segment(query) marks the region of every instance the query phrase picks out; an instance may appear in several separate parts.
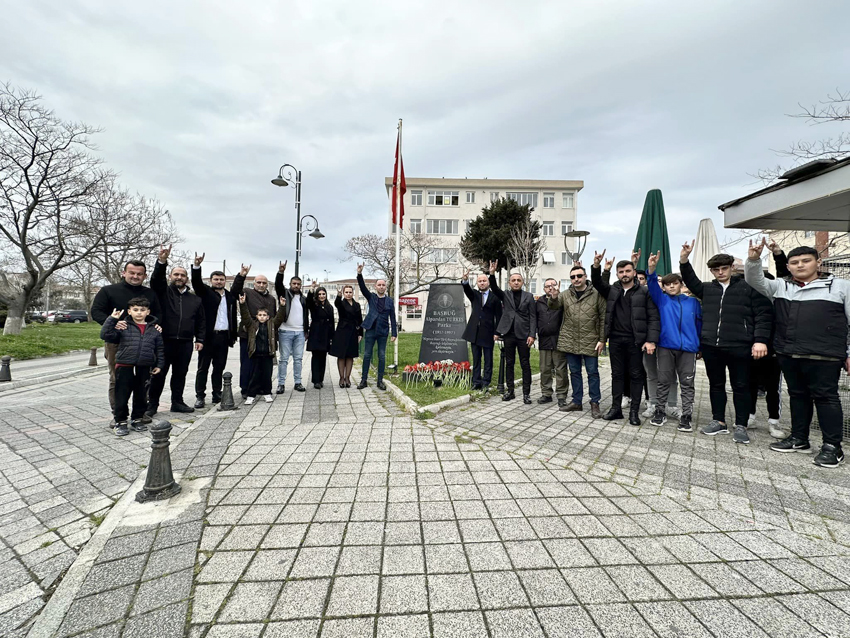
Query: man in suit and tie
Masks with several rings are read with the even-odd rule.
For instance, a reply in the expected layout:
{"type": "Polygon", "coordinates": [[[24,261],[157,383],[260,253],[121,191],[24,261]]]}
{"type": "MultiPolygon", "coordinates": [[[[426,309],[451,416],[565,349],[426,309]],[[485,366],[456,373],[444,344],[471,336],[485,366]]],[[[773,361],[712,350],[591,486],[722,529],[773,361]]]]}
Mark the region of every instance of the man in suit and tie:
{"type": "Polygon", "coordinates": [[[368,302],[368,311],[362,325],[365,335],[364,353],[361,380],[357,389],[363,389],[367,387],[367,382],[372,356],[372,351],[376,343],[378,352],[377,388],[381,390],[387,390],[383,380],[385,366],[387,341],[388,337],[395,343],[397,335],[397,328],[394,299],[386,295],[387,283],[385,279],[378,279],[375,284],[376,293],[372,293],[366,286],[362,273],[365,264],[357,264],[357,280],[361,293],[368,302]]]}
{"type": "Polygon", "coordinates": [[[501,400],[506,401],[514,399],[514,368],[517,351],[519,355],[523,381],[523,401],[526,405],[531,403],[530,393],[531,385],[530,349],[534,343],[537,330],[537,317],[535,300],[532,294],[522,290],[523,278],[519,273],[510,274],[508,291],[502,291],[498,286],[495,276],[498,261],[491,261],[489,269],[490,273],[489,281],[491,290],[503,302],[503,313],[495,331],[503,337],[507,389],[501,400]]]}
{"type": "Polygon", "coordinates": [[[481,273],[477,277],[477,290],[473,290],[469,282],[470,271],[467,270],[461,281],[464,293],[471,303],[471,313],[462,337],[470,343],[473,356],[472,389],[488,392],[492,377],[494,343],[496,338],[495,329],[501,317],[502,305],[499,299],[491,291],[487,275],[481,273]],[[482,355],[484,360],[484,368],[482,376],[481,365],[482,355]]]}

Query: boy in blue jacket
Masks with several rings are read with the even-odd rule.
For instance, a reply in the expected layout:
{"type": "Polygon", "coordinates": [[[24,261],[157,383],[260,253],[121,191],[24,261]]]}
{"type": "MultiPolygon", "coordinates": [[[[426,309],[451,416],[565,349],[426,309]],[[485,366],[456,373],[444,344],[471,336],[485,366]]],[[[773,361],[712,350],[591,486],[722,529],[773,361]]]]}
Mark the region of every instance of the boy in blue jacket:
{"type": "Polygon", "coordinates": [[[678,427],[678,431],[689,432],[693,430],[691,422],[694,399],[694,383],[697,355],[699,351],[702,319],[702,307],[698,300],[682,293],[683,279],[678,273],[667,274],[659,280],[655,270],[661,251],[648,257],[648,290],[659,311],[661,323],[661,334],[657,351],[658,383],[656,408],[650,424],[661,427],[666,421],[666,406],[670,385],[678,377],[681,390],[682,413],[678,427]]]}

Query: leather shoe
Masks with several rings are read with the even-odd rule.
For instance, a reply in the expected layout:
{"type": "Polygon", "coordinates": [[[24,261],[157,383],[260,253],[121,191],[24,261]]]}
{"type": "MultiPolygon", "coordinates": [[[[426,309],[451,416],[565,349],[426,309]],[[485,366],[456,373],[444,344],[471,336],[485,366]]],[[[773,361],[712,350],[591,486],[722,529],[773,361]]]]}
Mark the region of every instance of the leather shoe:
{"type": "Polygon", "coordinates": [[[157,414],[158,410],[158,406],[155,406],[149,405],[147,410],[144,412],[144,416],[148,417],[150,419],[157,414]]]}
{"type": "Polygon", "coordinates": [[[139,419],[142,423],[147,424],[153,423],[152,422],[152,417],[147,415],[147,413],[146,413],[139,419]]]}
{"type": "Polygon", "coordinates": [[[566,399],[558,399],[558,403],[559,409],[565,407],[567,404],[566,399]]]}
{"type": "Polygon", "coordinates": [[[533,402],[532,401],[529,394],[524,394],[523,397],[523,403],[526,404],[530,404],[533,402]]]}
{"type": "Polygon", "coordinates": [[[368,385],[366,381],[364,380],[358,384],[357,389],[364,389],[369,386],[368,385]]]}
{"type": "Polygon", "coordinates": [[[553,401],[553,398],[550,396],[541,396],[537,401],[538,404],[544,404],[549,403],[553,401]]]}
{"type": "Polygon", "coordinates": [[[583,406],[579,404],[573,403],[575,402],[571,402],[561,409],[561,411],[568,412],[579,411],[583,411],[583,406]]]}
{"type": "Polygon", "coordinates": [[[200,409],[205,407],[205,400],[202,398],[198,398],[194,404],[194,408],[196,409],[200,409]]]}
{"type": "Polygon", "coordinates": [[[212,398],[212,404],[217,404],[221,402],[221,396],[222,395],[213,393],[212,398]]]}
{"type": "Polygon", "coordinates": [[[189,406],[184,403],[173,403],[170,408],[170,412],[185,413],[190,413],[194,412],[194,408],[189,406]]]}
{"type": "Polygon", "coordinates": [[[628,421],[630,425],[636,426],[640,426],[642,423],[638,409],[631,409],[629,415],[629,419],[628,421]]]}
{"type": "Polygon", "coordinates": [[[285,391],[285,386],[282,384],[277,385],[276,394],[283,394],[285,391]]]}
{"type": "Polygon", "coordinates": [[[293,390],[300,392],[304,392],[307,390],[306,389],[302,384],[298,383],[293,386],[293,390]]]}
{"type": "Polygon", "coordinates": [[[379,381],[376,383],[376,387],[381,390],[387,390],[387,388],[383,381],[379,381]]]}
{"type": "Polygon", "coordinates": [[[598,403],[591,403],[591,415],[593,419],[597,419],[602,417],[601,409],[598,403]]]}
{"type": "Polygon", "coordinates": [[[624,418],[623,414],[622,409],[615,406],[611,406],[613,407],[603,416],[604,420],[612,421],[624,418]]]}
{"type": "Polygon", "coordinates": [[[319,389],[321,388],[321,384],[317,383],[314,383],[313,385],[314,389],[319,389]]]}
{"type": "Polygon", "coordinates": [[[509,401],[515,399],[515,395],[514,391],[508,391],[503,394],[502,399],[504,401],[509,401]]]}

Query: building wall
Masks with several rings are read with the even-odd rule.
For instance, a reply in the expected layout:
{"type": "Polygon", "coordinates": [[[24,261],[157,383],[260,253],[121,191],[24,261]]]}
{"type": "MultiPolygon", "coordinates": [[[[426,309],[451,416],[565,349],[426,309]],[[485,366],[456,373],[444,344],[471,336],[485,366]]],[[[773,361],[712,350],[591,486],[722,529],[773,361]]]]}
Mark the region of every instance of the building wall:
{"type": "MultiPolygon", "coordinates": [[[[796,246],[811,246],[816,248],[823,258],[834,257],[841,257],[850,255],[850,233],[826,231],[777,231],[769,233],[770,239],[777,242],[786,253],[796,246]]],[[[771,273],[775,274],[775,265],[771,259],[769,268],[771,273]]]]}

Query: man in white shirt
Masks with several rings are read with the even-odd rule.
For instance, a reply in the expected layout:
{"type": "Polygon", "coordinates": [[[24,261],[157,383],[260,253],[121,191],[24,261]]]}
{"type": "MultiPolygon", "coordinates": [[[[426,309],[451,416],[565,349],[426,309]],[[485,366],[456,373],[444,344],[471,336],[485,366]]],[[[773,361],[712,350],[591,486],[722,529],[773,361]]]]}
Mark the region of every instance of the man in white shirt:
{"type": "Polygon", "coordinates": [[[284,288],[283,281],[287,261],[282,261],[279,266],[279,270],[275,280],[275,290],[278,297],[285,297],[286,303],[284,314],[284,322],[280,327],[278,333],[280,348],[280,360],[278,366],[278,385],[276,393],[280,394],[284,393],[290,355],[293,360],[294,391],[304,392],[305,388],[302,383],[302,362],[306,339],[309,328],[309,315],[305,298],[301,291],[302,281],[299,277],[295,276],[290,279],[289,288],[284,288]]]}

